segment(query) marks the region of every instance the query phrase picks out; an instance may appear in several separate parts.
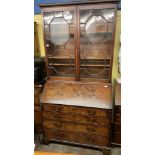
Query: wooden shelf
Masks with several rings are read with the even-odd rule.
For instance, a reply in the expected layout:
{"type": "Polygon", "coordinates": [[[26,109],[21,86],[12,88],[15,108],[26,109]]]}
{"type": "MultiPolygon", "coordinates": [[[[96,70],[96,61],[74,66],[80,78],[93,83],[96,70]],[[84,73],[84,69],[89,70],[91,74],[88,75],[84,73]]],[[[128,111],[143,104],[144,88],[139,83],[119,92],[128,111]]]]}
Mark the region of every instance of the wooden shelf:
{"type": "Polygon", "coordinates": [[[112,31],[107,31],[109,32],[105,31],[106,32],[102,31],[98,31],[94,32],[90,32],[88,33],[87,31],[87,34],[112,34],[112,31]]]}
{"type": "MultiPolygon", "coordinates": [[[[82,67],[86,66],[87,67],[106,67],[104,66],[110,67],[110,65],[98,64],[84,64],[86,65],[82,64],[81,65],[82,67]]],[[[49,62],[49,67],[54,66],[75,66],[75,64],[73,63],[71,64],[73,65],[69,64],[60,63],[50,64],[49,62]]]]}
{"type": "MultiPolygon", "coordinates": [[[[70,59],[70,57],[68,56],[48,56],[48,59],[70,59]]],[[[73,57],[71,57],[71,59],[76,59],[73,57]]]]}
{"type": "Polygon", "coordinates": [[[85,64],[87,65],[81,64],[82,68],[83,66],[90,67],[106,67],[104,66],[110,67],[110,65],[97,64],[85,64]]]}
{"type": "Polygon", "coordinates": [[[83,60],[84,59],[88,60],[86,59],[91,60],[99,60],[112,59],[111,56],[107,56],[106,58],[98,57],[91,57],[81,58],[83,57],[79,58],[83,60]]]}
{"type": "Polygon", "coordinates": [[[75,66],[75,64],[71,64],[73,65],[69,64],[59,63],[50,64],[49,62],[49,66],[75,66]]]}
{"type": "MultiPolygon", "coordinates": [[[[94,58],[96,57],[90,57],[82,58],[83,57],[79,58],[83,60],[85,59],[88,60],[86,59],[91,60],[99,60],[112,59],[111,56],[107,56],[107,58],[98,57],[94,58]]],[[[48,56],[48,59],[70,59],[70,57],[64,56],[48,56]]],[[[73,57],[71,57],[71,59],[76,59],[73,57]]]]}

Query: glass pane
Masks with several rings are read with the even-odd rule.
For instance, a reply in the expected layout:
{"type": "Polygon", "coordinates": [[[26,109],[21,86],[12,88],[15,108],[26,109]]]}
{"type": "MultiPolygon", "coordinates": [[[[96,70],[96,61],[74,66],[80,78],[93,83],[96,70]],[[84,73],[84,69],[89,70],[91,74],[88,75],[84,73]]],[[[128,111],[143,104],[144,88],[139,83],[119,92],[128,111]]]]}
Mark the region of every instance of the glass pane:
{"type": "MultiPolygon", "coordinates": [[[[47,16],[51,17],[52,15],[51,21],[44,25],[45,35],[46,41],[46,45],[48,60],[48,64],[49,72],[50,76],[67,76],[65,77],[72,76],[70,77],[75,76],[75,69],[74,50],[74,43],[75,45],[74,36],[75,23],[74,18],[74,12],[72,11],[60,11],[56,12],[53,12],[49,13],[49,16],[46,12],[46,16],[47,16]]],[[[44,20],[48,20],[45,17],[44,20]]],[[[47,21],[46,22],[43,23],[47,23],[47,21]]]]}
{"type": "Polygon", "coordinates": [[[93,16],[87,21],[85,29],[86,31],[86,36],[90,42],[94,43],[103,42],[101,41],[105,38],[108,26],[107,27],[107,22],[101,17],[103,16],[93,16]]]}
{"type": "Polygon", "coordinates": [[[104,9],[106,10],[102,10],[102,14],[103,18],[109,22],[113,22],[114,20],[114,9],[104,9]]]}
{"type": "Polygon", "coordinates": [[[68,11],[64,11],[63,14],[64,19],[69,23],[71,23],[73,18],[73,14],[68,11]]]}
{"type": "Polygon", "coordinates": [[[44,17],[43,15],[44,20],[44,24],[48,24],[52,21],[54,17],[54,13],[44,13],[44,17]]]}
{"type": "Polygon", "coordinates": [[[64,45],[69,39],[69,25],[65,20],[65,19],[61,17],[59,18],[54,18],[54,19],[50,24],[50,34],[51,42],[55,44],[56,45],[64,45]]]}
{"type": "Polygon", "coordinates": [[[110,76],[111,54],[113,26],[114,14],[114,10],[112,9],[102,9],[98,10],[84,10],[80,11],[80,50],[81,64],[80,68],[81,72],[81,77],[84,78],[97,78],[108,79],[111,77],[110,76]]]}

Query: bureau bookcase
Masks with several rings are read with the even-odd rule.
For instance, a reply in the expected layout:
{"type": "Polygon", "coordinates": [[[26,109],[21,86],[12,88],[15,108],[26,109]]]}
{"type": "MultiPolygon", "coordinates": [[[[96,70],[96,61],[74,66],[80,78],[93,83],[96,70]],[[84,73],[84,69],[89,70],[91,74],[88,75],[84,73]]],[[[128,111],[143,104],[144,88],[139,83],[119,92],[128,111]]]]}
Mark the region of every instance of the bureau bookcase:
{"type": "Polygon", "coordinates": [[[96,1],[79,1],[77,2],[40,5],[43,18],[44,41],[46,54],[46,66],[48,78],[43,91],[41,99],[44,136],[44,141],[48,142],[55,141],[81,145],[85,146],[102,147],[110,147],[111,139],[111,120],[112,98],[111,76],[114,45],[117,2],[115,1],[96,1]]]}

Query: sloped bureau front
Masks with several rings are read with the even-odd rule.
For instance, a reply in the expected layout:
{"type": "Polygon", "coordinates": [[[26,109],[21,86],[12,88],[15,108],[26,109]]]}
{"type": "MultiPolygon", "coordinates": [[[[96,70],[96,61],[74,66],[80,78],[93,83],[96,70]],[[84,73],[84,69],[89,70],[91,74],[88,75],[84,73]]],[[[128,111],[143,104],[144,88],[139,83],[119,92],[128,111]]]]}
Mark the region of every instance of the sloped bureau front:
{"type": "Polygon", "coordinates": [[[88,83],[64,81],[52,81],[46,83],[41,99],[43,112],[42,113],[43,118],[44,138],[48,139],[49,141],[52,140],[67,141],[86,145],[101,146],[106,146],[106,147],[110,146],[111,119],[111,109],[112,105],[111,90],[111,84],[95,83],[88,83]],[[79,135],[83,135],[80,139],[79,135]]]}

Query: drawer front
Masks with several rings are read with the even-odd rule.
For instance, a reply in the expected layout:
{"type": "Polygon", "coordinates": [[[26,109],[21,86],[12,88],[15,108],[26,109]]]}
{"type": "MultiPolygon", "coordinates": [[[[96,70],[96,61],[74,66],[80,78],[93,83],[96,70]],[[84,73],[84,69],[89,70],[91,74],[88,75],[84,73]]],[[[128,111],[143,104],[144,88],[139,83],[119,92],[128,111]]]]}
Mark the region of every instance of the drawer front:
{"type": "Polygon", "coordinates": [[[45,102],[43,105],[43,109],[44,111],[59,112],[67,113],[72,114],[78,114],[89,115],[96,116],[107,117],[111,117],[111,109],[101,109],[93,108],[85,107],[71,106],[61,105],[45,104],[45,102]]]}
{"type": "Polygon", "coordinates": [[[110,126],[108,127],[109,126],[105,127],[97,127],[90,125],[79,124],[67,122],[55,121],[50,120],[48,121],[43,121],[43,126],[48,129],[58,129],[66,131],[74,131],[84,133],[97,134],[105,136],[109,136],[110,132],[110,126]]]}
{"type": "Polygon", "coordinates": [[[121,115],[119,114],[115,114],[114,117],[114,122],[122,123],[121,122],[121,115]]]}
{"type": "Polygon", "coordinates": [[[113,135],[113,142],[119,144],[121,144],[121,133],[117,132],[114,132],[113,135]]]}
{"type": "Polygon", "coordinates": [[[45,120],[49,120],[64,121],[79,123],[90,124],[97,126],[105,126],[110,125],[111,121],[110,122],[110,118],[104,117],[95,116],[87,115],[82,115],[78,114],[76,115],[72,114],[68,114],[53,112],[43,112],[42,115],[43,115],[43,119],[45,120]]]}
{"type": "Polygon", "coordinates": [[[110,144],[110,137],[106,137],[98,135],[94,135],[86,134],[78,132],[66,132],[65,130],[65,132],[61,130],[48,129],[44,129],[45,137],[48,139],[52,140],[52,139],[65,141],[78,143],[83,144],[99,146],[109,146],[110,144]]]}
{"type": "Polygon", "coordinates": [[[121,114],[121,106],[115,106],[115,114],[121,114]]]}
{"type": "Polygon", "coordinates": [[[119,123],[114,123],[114,132],[121,132],[121,124],[119,123]]]}

